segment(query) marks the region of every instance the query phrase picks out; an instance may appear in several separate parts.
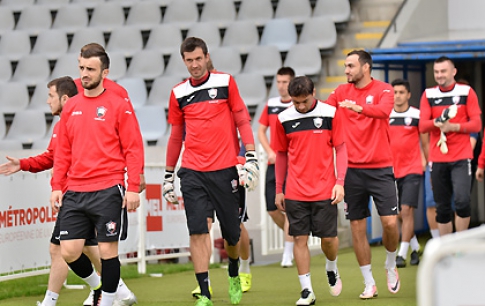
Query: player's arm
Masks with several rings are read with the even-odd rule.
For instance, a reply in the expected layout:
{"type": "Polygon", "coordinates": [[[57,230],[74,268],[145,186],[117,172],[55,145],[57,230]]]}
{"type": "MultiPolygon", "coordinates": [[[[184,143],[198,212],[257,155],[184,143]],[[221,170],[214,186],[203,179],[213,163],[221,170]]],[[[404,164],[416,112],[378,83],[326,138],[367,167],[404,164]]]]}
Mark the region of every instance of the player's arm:
{"type": "Polygon", "coordinates": [[[485,158],[485,137],[482,142],[482,146],[480,154],[478,158],[478,164],[475,176],[478,181],[482,182],[484,179],[485,158]]]}
{"type": "Polygon", "coordinates": [[[274,165],[276,157],[276,153],[274,151],[270,146],[269,141],[267,135],[268,126],[261,124],[260,124],[258,128],[258,137],[259,141],[267,154],[269,163],[274,165]]]}
{"type": "Polygon", "coordinates": [[[70,109],[69,111],[66,106],[63,112],[64,116],[63,115],[58,123],[59,127],[59,131],[57,135],[57,141],[56,148],[54,152],[54,167],[53,176],[51,180],[51,184],[52,192],[50,200],[53,211],[57,212],[62,205],[62,191],[65,187],[64,185],[67,179],[67,173],[70,167],[72,158],[72,151],[71,144],[68,138],[66,125],[70,115],[70,109]]]}
{"type": "Polygon", "coordinates": [[[428,164],[429,150],[429,134],[427,133],[420,133],[420,140],[421,144],[420,149],[421,147],[421,153],[423,164],[423,170],[424,172],[427,164],[428,164]]]}
{"type": "Polygon", "coordinates": [[[422,95],[420,101],[420,106],[419,131],[422,133],[428,133],[438,128],[438,127],[435,126],[435,118],[432,117],[431,108],[429,104],[429,102],[426,95],[426,90],[422,95]]]}
{"type": "Polygon", "coordinates": [[[283,185],[285,181],[285,177],[287,172],[288,163],[288,159],[287,152],[281,151],[277,151],[276,156],[275,168],[276,190],[275,204],[281,211],[285,211],[285,199],[283,191],[283,185]]]}
{"type": "Polygon", "coordinates": [[[335,155],[336,179],[336,183],[332,190],[332,204],[336,204],[342,201],[344,197],[344,186],[345,178],[348,166],[348,154],[346,145],[345,140],[343,124],[342,119],[342,112],[337,111],[334,118],[332,122],[332,141],[335,145],[335,155]]]}

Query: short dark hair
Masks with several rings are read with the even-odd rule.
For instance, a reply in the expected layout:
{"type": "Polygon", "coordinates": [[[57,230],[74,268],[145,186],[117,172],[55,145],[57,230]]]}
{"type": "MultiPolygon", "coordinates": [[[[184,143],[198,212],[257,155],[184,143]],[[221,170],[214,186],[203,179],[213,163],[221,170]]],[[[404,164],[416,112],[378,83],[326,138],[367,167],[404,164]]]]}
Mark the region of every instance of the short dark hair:
{"type": "Polygon", "coordinates": [[[359,59],[359,62],[362,66],[367,63],[368,64],[371,72],[373,64],[372,58],[370,54],[364,50],[353,50],[347,54],[347,57],[353,55],[358,55],[359,59]]]}
{"type": "Polygon", "coordinates": [[[99,44],[95,43],[91,43],[84,45],[81,49],[80,55],[82,58],[86,58],[86,59],[94,57],[98,57],[100,59],[101,63],[101,68],[102,70],[107,69],[109,69],[110,64],[110,60],[108,55],[105,50],[104,47],[99,44]]]}
{"type": "Polygon", "coordinates": [[[293,68],[289,67],[282,67],[277,71],[277,75],[289,75],[292,80],[295,76],[295,72],[293,68]]]}
{"type": "Polygon", "coordinates": [[[401,85],[405,87],[408,92],[411,92],[410,88],[410,84],[409,81],[402,79],[396,79],[390,84],[394,87],[395,86],[401,85]]]}
{"type": "Polygon", "coordinates": [[[288,88],[288,92],[291,97],[300,97],[304,96],[313,95],[314,91],[314,84],[312,80],[308,77],[306,76],[298,76],[293,79],[289,84],[288,88]]]}
{"type": "Polygon", "coordinates": [[[47,88],[49,88],[53,86],[56,86],[56,91],[60,99],[63,95],[67,95],[70,98],[78,94],[78,90],[76,85],[72,78],[69,76],[64,76],[52,80],[47,84],[47,88]]]}
{"type": "Polygon", "coordinates": [[[448,61],[454,66],[454,63],[449,57],[445,56],[441,56],[435,60],[434,63],[442,63],[448,61]]]}
{"type": "Polygon", "coordinates": [[[180,53],[183,59],[184,57],[184,52],[192,52],[198,47],[202,49],[204,55],[207,55],[208,51],[208,49],[207,45],[203,39],[196,37],[187,37],[182,43],[180,47],[180,53]]]}

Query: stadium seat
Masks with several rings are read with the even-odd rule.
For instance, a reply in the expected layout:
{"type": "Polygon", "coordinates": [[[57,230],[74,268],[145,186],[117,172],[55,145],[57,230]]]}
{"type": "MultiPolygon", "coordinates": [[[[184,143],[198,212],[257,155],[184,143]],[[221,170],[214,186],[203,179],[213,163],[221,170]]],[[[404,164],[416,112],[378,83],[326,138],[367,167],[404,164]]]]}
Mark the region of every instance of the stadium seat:
{"type": "Polygon", "coordinates": [[[56,11],[62,7],[70,4],[70,0],[37,0],[36,3],[38,5],[46,6],[47,7],[51,10],[55,10],[56,11]]]}
{"type": "Polygon", "coordinates": [[[51,79],[56,78],[63,76],[70,76],[73,78],[78,78],[80,75],[78,64],[79,51],[78,49],[78,53],[67,53],[63,55],[58,58],[55,65],[50,77],[51,79]]]}
{"type": "Polygon", "coordinates": [[[147,91],[145,81],[141,78],[121,78],[117,80],[117,83],[126,89],[133,106],[136,109],[145,104],[147,99],[147,91]]]}
{"type": "Polygon", "coordinates": [[[126,25],[131,26],[135,26],[142,30],[149,30],[156,26],[162,22],[162,11],[159,3],[155,1],[143,1],[139,2],[135,2],[131,7],[126,21],[126,25]]]}
{"type": "MultiPolygon", "coordinates": [[[[34,150],[43,150],[45,151],[48,147],[50,143],[51,138],[44,137],[44,138],[36,140],[32,143],[31,149],[34,150]]],[[[1,147],[1,143],[0,145],[1,147]]]]}
{"type": "Polygon", "coordinates": [[[155,79],[152,84],[148,97],[146,104],[149,105],[160,105],[167,109],[168,109],[168,104],[172,88],[176,85],[182,81],[182,78],[175,76],[162,76],[155,79]]]}
{"type": "Polygon", "coordinates": [[[249,53],[243,68],[243,73],[254,73],[261,74],[268,77],[270,76],[274,76],[279,68],[282,66],[282,61],[280,53],[276,46],[268,45],[270,46],[257,46],[252,48],[249,53]]]}
{"type": "MultiPolygon", "coordinates": [[[[248,74],[245,73],[234,76],[239,89],[239,92],[244,101],[247,106],[256,106],[260,104],[265,102],[267,93],[267,89],[265,83],[264,76],[260,74],[248,74]]],[[[276,74],[276,70],[272,73],[276,74]]]]}
{"type": "Polygon", "coordinates": [[[258,26],[265,26],[266,22],[273,18],[273,8],[271,0],[245,0],[241,2],[237,17],[237,21],[250,21],[258,26]]]}
{"type": "Polygon", "coordinates": [[[186,30],[193,24],[197,22],[199,18],[199,14],[198,9],[196,3],[192,0],[177,0],[171,2],[167,7],[163,20],[163,23],[176,25],[180,29],[186,30]]]}
{"type": "Polygon", "coordinates": [[[10,151],[15,150],[21,150],[23,149],[23,145],[21,141],[17,140],[7,139],[3,139],[1,140],[0,141],[0,150],[10,151]]]}
{"type": "Polygon", "coordinates": [[[0,6],[4,6],[9,7],[12,11],[17,12],[18,12],[25,8],[26,7],[34,5],[35,1],[36,0],[3,0],[1,1],[0,2],[0,6]]]}
{"type": "Polygon", "coordinates": [[[301,32],[299,38],[299,44],[303,44],[310,43],[316,44],[321,51],[332,49],[336,46],[337,42],[337,31],[333,20],[329,17],[321,16],[323,17],[317,17],[309,18],[304,24],[301,32]]]}
{"type": "Polygon", "coordinates": [[[263,30],[261,38],[260,45],[265,46],[276,46],[280,52],[288,51],[291,46],[297,43],[297,33],[296,28],[293,22],[289,19],[282,18],[284,19],[273,19],[267,22],[263,30]]]}
{"type": "Polygon", "coordinates": [[[161,137],[165,133],[167,126],[165,111],[164,107],[160,105],[147,105],[139,107],[135,110],[138,121],[140,126],[140,130],[143,138],[145,142],[154,142],[161,137]]]}
{"type": "Polygon", "coordinates": [[[182,34],[179,28],[174,25],[170,24],[162,24],[153,28],[150,33],[148,40],[145,47],[145,50],[155,50],[160,52],[165,55],[169,55],[173,52],[178,50],[182,42],[182,34]]]}
{"type": "Polygon", "coordinates": [[[163,74],[164,68],[164,62],[163,57],[161,53],[155,50],[143,50],[134,54],[126,73],[125,77],[135,77],[142,78],[146,80],[154,79],[159,76],[163,74]]]}
{"type": "Polygon", "coordinates": [[[198,37],[203,39],[206,43],[210,50],[212,50],[219,47],[221,43],[221,38],[219,30],[215,22],[199,22],[190,26],[187,33],[187,37],[198,37]]]}
{"type": "Polygon", "coordinates": [[[319,75],[321,71],[322,62],[320,53],[319,49],[316,45],[312,44],[297,44],[292,46],[289,50],[285,59],[284,65],[291,67],[295,70],[296,75],[300,75],[315,76],[319,75]]]}
{"type": "Polygon", "coordinates": [[[74,35],[68,50],[69,53],[74,53],[79,54],[82,47],[87,44],[92,42],[97,43],[105,47],[105,40],[104,35],[101,29],[95,28],[83,28],[74,32],[74,35]]]}
{"type": "Polygon", "coordinates": [[[100,1],[100,4],[96,5],[93,12],[89,23],[89,27],[99,28],[104,32],[110,33],[115,29],[124,25],[125,21],[125,16],[124,11],[122,6],[116,2],[108,2],[100,1]]]}
{"type": "Polygon", "coordinates": [[[52,16],[49,7],[38,5],[33,6],[29,6],[22,9],[16,26],[14,30],[21,30],[26,31],[32,36],[36,36],[40,33],[38,32],[49,29],[52,25],[52,16]]]}
{"type": "Polygon", "coordinates": [[[169,61],[165,68],[164,74],[162,75],[167,76],[176,76],[180,78],[185,78],[189,77],[189,73],[181,57],[180,52],[177,50],[170,55],[170,57],[169,61]]]}
{"type": "Polygon", "coordinates": [[[61,29],[70,34],[74,33],[82,29],[86,29],[89,21],[88,16],[88,12],[86,8],[78,4],[71,4],[60,7],[57,11],[57,13],[52,26],[53,29],[61,29]]]}
{"type": "Polygon", "coordinates": [[[6,123],[3,117],[3,115],[0,121],[0,140],[1,140],[5,137],[7,130],[6,123]]]}
{"type": "Polygon", "coordinates": [[[74,3],[82,5],[86,7],[87,8],[92,9],[100,5],[104,4],[105,0],[72,0],[72,3],[74,3]]]}
{"type": "Polygon", "coordinates": [[[50,114],[51,110],[48,104],[47,105],[47,101],[49,90],[47,87],[47,82],[40,82],[35,85],[35,88],[32,96],[28,105],[27,109],[32,110],[40,110],[46,113],[50,114]]]}
{"type": "Polygon", "coordinates": [[[251,21],[247,20],[248,21],[237,21],[230,24],[226,30],[224,36],[222,43],[222,46],[233,47],[237,49],[240,54],[247,54],[252,47],[258,45],[259,41],[259,35],[258,30],[255,24],[251,21]]]}
{"type": "Polygon", "coordinates": [[[111,35],[106,47],[106,50],[108,53],[113,52],[122,53],[126,57],[132,57],[136,53],[143,49],[143,41],[141,31],[139,28],[130,26],[116,27],[111,33],[111,35]]]}
{"type": "Polygon", "coordinates": [[[41,54],[46,56],[50,60],[56,60],[60,56],[66,53],[68,49],[68,39],[65,31],[58,29],[52,29],[48,30],[45,30],[39,33],[31,54],[41,54]]]}
{"type": "Polygon", "coordinates": [[[200,17],[200,22],[215,22],[218,28],[225,28],[231,23],[235,21],[236,17],[236,11],[235,6],[233,1],[223,0],[206,0],[200,17]]]}
{"type": "Polygon", "coordinates": [[[242,62],[241,57],[237,49],[230,47],[222,47],[214,50],[210,51],[210,57],[216,70],[228,73],[232,75],[235,75],[241,72],[242,66],[242,62]]]}
{"type": "Polygon", "coordinates": [[[31,48],[31,44],[29,34],[25,31],[16,30],[6,32],[1,36],[0,43],[0,56],[6,57],[11,61],[18,61],[22,57],[30,54],[31,48]]]}
{"type": "Polygon", "coordinates": [[[9,130],[6,135],[5,140],[18,140],[24,143],[30,144],[37,140],[41,139],[45,136],[46,132],[46,122],[45,115],[43,111],[31,110],[24,110],[16,112],[9,130]]]}
{"type": "Polygon", "coordinates": [[[110,59],[110,63],[108,79],[109,78],[113,80],[117,80],[125,76],[127,69],[127,63],[124,54],[117,52],[109,52],[108,54],[110,59]]]}
{"type": "Polygon", "coordinates": [[[0,35],[1,35],[5,32],[13,30],[15,26],[15,20],[13,12],[10,7],[4,6],[0,6],[0,35]]]}
{"type": "Polygon", "coordinates": [[[291,20],[295,24],[301,24],[305,21],[309,19],[312,13],[312,9],[310,3],[310,1],[306,0],[279,0],[275,14],[275,18],[286,18],[291,20]]]}
{"type": "Polygon", "coordinates": [[[350,21],[350,15],[351,11],[350,6],[350,2],[347,0],[317,0],[313,13],[313,17],[326,16],[330,16],[335,23],[344,23],[350,21]]]}
{"type": "Polygon", "coordinates": [[[0,57],[0,82],[6,82],[10,80],[12,76],[12,66],[10,61],[5,57],[0,57]]]}
{"type": "Polygon", "coordinates": [[[14,82],[9,82],[7,83],[0,83],[0,113],[7,114],[13,114],[19,111],[24,110],[27,108],[29,101],[29,95],[27,87],[24,83],[14,82]]]}
{"type": "Polygon", "coordinates": [[[43,81],[47,81],[51,73],[50,69],[50,65],[48,60],[46,56],[39,54],[29,55],[25,56],[20,59],[14,72],[12,77],[12,81],[18,82],[22,82],[28,86],[35,86],[36,83],[43,81]]]}

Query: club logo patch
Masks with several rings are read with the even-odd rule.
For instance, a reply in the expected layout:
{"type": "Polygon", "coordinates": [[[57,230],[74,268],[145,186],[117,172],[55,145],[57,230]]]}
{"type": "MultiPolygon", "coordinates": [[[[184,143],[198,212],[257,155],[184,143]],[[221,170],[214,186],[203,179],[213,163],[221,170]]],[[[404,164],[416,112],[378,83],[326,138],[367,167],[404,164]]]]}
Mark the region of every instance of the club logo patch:
{"type": "Polygon", "coordinates": [[[117,235],[117,224],[113,221],[111,221],[105,224],[106,228],[106,232],[107,236],[112,236],[117,235]]]}
{"type": "Polygon", "coordinates": [[[212,88],[208,90],[208,94],[211,99],[213,99],[217,97],[217,89],[212,88]]]}
{"type": "Polygon", "coordinates": [[[97,114],[96,114],[98,118],[103,118],[105,115],[107,111],[107,109],[103,106],[101,106],[97,108],[97,114]]]}
{"type": "Polygon", "coordinates": [[[231,181],[232,193],[234,193],[238,191],[238,188],[239,184],[238,180],[234,179],[232,180],[231,181]]]}
{"type": "Polygon", "coordinates": [[[455,105],[459,103],[460,101],[460,97],[458,96],[454,96],[452,99],[452,100],[455,105]]]}
{"type": "Polygon", "coordinates": [[[320,128],[322,126],[323,122],[323,118],[315,118],[313,119],[314,125],[316,128],[320,128]]]}
{"type": "Polygon", "coordinates": [[[371,95],[370,95],[366,97],[366,104],[373,104],[374,97],[371,95]]]}
{"type": "Polygon", "coordinates": [[[411,117],[407,117],[405,118],[404,119],[405,125],[409,126],[409,124],[410,126],[412,122],[412,118],[411,117]]]}

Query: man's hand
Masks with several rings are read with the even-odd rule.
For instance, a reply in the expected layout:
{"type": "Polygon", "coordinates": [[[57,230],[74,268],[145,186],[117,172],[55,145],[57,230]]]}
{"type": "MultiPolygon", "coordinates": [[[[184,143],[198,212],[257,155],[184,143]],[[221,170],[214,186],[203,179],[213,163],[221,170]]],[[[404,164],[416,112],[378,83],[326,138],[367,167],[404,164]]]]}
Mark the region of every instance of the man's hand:
{"type": "Polygon", "coordinates": [[[257,159],[255,151],[247,151],[245,155],[246,162],[239,173],[239,177],[240,185],[244,187],[249,191],[254,190],[258,184],[259,180],[259,168],[257,159]]]}
{"type": "Polygon", "coordinates": [[[146,183],[145,179],[144,174],[140,174],[140,180],[139,193],[143,192],[146,188],[146,183]]]}
{"type": "Polygon", "coordinates": [[[267,156],[269,164],[275,164],[276,158],[276,154],[272,149],[271,151],[267,153],[267,156]]]}
{"type": "Polygon", "coordinates": [[[126,207],[128,211],[136,211],[136,210],[140,205],[140,197],[138,193],[134,192],[127,191],[125,194],[123,201],[123,208],[126,207]]]}
{"type": "Polygon", "coordinates": [[[341,185],[335,185],[332,190],[332,194],[331,198],[332,200],[331,204],[334,205],[339,203],[343,200],[344,196],[344,187],[341,185]]]}
{"type": "Polygon", "coordinates": [[[339,107],[348,109],[358,113],[361,113],[363,109],[363,107],[359,105],[355,104],[355,102],[349,100],[345,100],[343,101],[338,103],[339,105],[339,107]]]}
{"type": "Polygon", "coordinates": [[[51,194],[50,201],[53,212],[55,212],[57,213],[62,205],[62,199],[63,195],[61,190],[53,190],[51,194]]]}
{"type": "Polygon", "coordinates": [[[480,168],[477,168],[475,176],[476,176],[477,181],[482,182],[483,182],[484,178],[484,169],[480,168]]]}
{"type": "Polygon", "coordinates": [[[20,171],[20,162],[18,158],[15,158],[7,156],[5,157],[10,161],[6,163],[0,165],[0,174],[6,175],[10,175],[19,171],[20,171]]]}
{"type": "Polygon", "coordinates": [[[176,194],[174,190],[174,182],[175,176],[174,171],[165,171],[164,183],[163,184],[162,193],[167,202],[169,202],[173,204],[179,204],[177,195],[176,194]]]}
{"type": "Polygon", "coordinates": [[[454,104],[450,106],[442,111],[442,113],[439,117],[435,119],[435,123],[443,123],[448,121],[456,116],[457,112],[457,106],[454,104]]]}
{"type": "Polygon", "coordinates": [[[439,129],[440,127],[441,132],[445,133],[452,132],[459,132],[460,128],[460,124],[458,123],[452,123],[447,121],[443,123],[438,123],[440,124],[439,129]]]}
{"type": "Polygon", "coordinates": [[[275,204],[280,211],[285,211],[285,197],[283,193],[277,193],[275,197],[275,204]]]}

